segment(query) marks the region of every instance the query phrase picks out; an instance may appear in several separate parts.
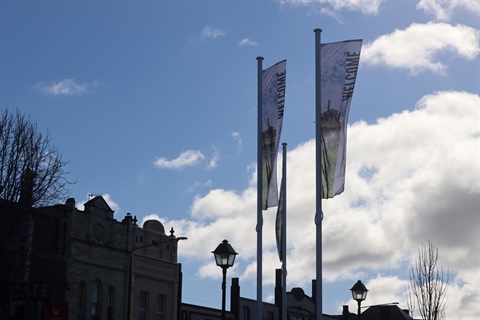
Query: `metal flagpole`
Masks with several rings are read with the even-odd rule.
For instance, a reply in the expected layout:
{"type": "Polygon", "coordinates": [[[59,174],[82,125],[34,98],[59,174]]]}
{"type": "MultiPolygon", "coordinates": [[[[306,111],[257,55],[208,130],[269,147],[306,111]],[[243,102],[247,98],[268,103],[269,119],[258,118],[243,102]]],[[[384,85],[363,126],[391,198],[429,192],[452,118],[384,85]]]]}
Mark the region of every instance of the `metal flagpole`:
{"type": "Polygon", "coordinates": [[[263,57],[259,56],[257,60],[258,83],[257,88],[257,142],[257,223],[256,227],[257,237],[257,319],[260,320],[262,319],[262,265],[262,233],[263,223],[262,200],[262,179],[263,175],[262,138],[262,94],[263,72],[262,65],[263,57]]]}
{"type": "Polygon", "coordinates": [[[282,205],[282,217],[281,244],[282,266],[282,315],[281,320],[287,320],[287,316],[286,309],[287,305],[286,294],[286,286],[287,268],[286,239],[286,227],[287,205],[287,190],[286,186],[287,182],[287,178],[286,169],[287,165],[286,158],[286,149],[287,143],[282,143],[283,149],[283,155],[282,178],[282,205]]]}
{"type": "Polygon", "coordinates": [[[322,222],[323,218],[322,205],[322,180],[321,147],[322,130],[321,127],[321,41],[320,37],[322,30],[318,28],[314,30],[315,34],[315,105],[316,115],[315,119],[316,129],[316,150],[315,154],[316,168],[316,211],[315,215],[316,233],[316,272],[315,305],[316,320],[322,320],[322,237],[322,222]]]}

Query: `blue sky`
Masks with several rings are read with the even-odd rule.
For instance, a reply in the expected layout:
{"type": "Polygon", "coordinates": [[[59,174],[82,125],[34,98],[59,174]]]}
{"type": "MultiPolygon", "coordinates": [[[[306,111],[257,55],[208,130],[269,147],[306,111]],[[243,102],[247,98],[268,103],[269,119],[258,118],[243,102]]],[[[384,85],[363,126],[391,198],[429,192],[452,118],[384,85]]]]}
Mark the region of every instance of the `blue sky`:
{"type": "MultiPolygon", "coordinates": [[[[370,290],[365,304],[399,301],[404,308],[409,263],[420,245],[430,240],[439,247],[441,264],[451,271],[447,317],[475,320],[480,312],[479,203],[480,70],[479,55],[480,4],[474,0],[362,1],[316,1],[18,1],[0,0],[0,108],[20,109],[38,123],[40,130],[47,130],[68,164],[71,193],[80,208],[90,193],[106,197],[119,221],[129,212],[141,219],[157,218],[188,240],[180,243],[179,258],[184,270],[184,302],[220,308],[221,302],[221,272],[215,265],[211,252],[225,237],[240,254],[228,276],[240,277],[242,295],[256,300],[256,190],[256,146],[257,56],[264,56],[264,68],[287,59],[287,91],[282,141],[288,143],[288,287],[301,287],[310,295],[310,283],[315,274],[314,243],[314,54],[314,28],[322,28],[322,43],[363,38],[360,67],[349,117],[346,188],[344,194],[324,202],[324,313],[339,313],[343,303],[356,310],[348,289],[360,278],[370,290]]],[[[264,236],[264,300],[272,301],[274,269],[279,267],[273,232],[275,209],[265,211],[264,236]]]]}

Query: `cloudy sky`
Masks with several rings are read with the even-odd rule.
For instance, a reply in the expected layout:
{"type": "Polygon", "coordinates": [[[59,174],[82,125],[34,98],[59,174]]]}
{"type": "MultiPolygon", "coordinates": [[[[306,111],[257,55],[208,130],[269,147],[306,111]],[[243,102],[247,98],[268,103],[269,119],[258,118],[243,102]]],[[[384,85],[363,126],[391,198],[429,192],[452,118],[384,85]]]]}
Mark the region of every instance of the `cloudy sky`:
{"type": "MultiPolygon", "coordinates": [[[[180,243],[179,257],[184,273],[183,302],[221,308],[221,270],[215,265],[211,251],[226,238],[240,254],[227,277],[240,277],[241,295],[256,300],[256,56],[263,56],[265,68],[287,58],[287,90],[282,140],[288,144],[288,216],[287,220],[288,288],[301,287],[311,295],[311,281],[315,276],[315,227],[314,28],[322,28],[322,43],[363,38],[359,72],[349,118],[345,193],[323,202],[323,311],[331,314],[340,313],[343,303],[356,310],[349,289],[360,278],[370,291],[364,305],[397,302],[405,309],[408,269],[419,247],[431,240],[439,250],[439,264],[449,271],[447,319],[478,319],[480,300],[480,95],[480,3],[474,0],[358,1],[291,0],[275,1],[0,1],[0,7],[0,108],[20,109],[38,123],[40,130],[47,130],[68,164],[71,193],[81,208],[89,193],[106,197],[119,221],[129,212],[141,220],[159,218],[168,230],[173,227],[176,235],[189,237],[180,243]]],[[[273,301],[274,270],[281,266],[277,256],[274,235],[275,208],[264,212],[263,245],[263,300],[273,301]]]]}

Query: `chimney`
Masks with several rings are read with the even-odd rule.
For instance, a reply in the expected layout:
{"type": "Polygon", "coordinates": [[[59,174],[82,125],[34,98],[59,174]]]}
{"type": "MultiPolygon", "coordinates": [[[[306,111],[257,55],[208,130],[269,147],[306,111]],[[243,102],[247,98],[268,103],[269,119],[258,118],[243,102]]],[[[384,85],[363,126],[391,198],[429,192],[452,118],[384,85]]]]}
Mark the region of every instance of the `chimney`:
{"type": "Polygon", "coordinates": [[[348,320],[349,316],[349,306],[347,305],[343,305],[342,319],[347,320],[348,320]]]}
{"type": "Polygon", "coordinates": [[[32,207],[33,203],[33,196],[34,180],[37,175],[30,169],[28,167],[23,174],[22,177],[20,192],[19,202],[22,206],[27,207],[32,207]]]}
{"type": "Polygon", "coordinates": [[[76,204],[75,198],[68,198],[66,201],[66,205],[71,208],[73,209],[75,208],[75,204],[76,204]]]}
{"type": "Polygon", "coordinates": [[[232,278],[232,283],[231,287],[230,300],[231,298],[230,305],[230,310],[234,315],[235,319],[239,319],[240,315],[240,293],[239,278],[232,278]]]}

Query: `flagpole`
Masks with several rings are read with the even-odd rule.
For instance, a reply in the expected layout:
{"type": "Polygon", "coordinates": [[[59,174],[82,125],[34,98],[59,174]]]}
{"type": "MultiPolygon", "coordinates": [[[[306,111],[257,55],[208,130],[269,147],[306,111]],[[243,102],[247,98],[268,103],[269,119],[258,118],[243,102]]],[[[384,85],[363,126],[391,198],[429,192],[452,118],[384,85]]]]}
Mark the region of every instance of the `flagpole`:
{"type": "Polygon", "coordinates": [[[287,143],[282,143],[283,149],[283,155],[282,178],[282,195],[283,199],[282,208],[282,220],[281,241],[282,269],[282,315],[281,320],[287,320],[287,316],[286,309],[287,307],[286,292],[287,262],[286,245],[287,241],[286,240],[287,235],[286,230],[287,203],[287,186],[286,188],[287,180],[286,168],[287,166],[286,156],[287,148],[286,150],[287,143]]]}
{"type": "Polygon", "coordinates": [[[321,37],[320,37],[322,30],[318,28],[314,30],[315,34],[315,105],[316,115],[315,119],[316,129],[316,150],[315,154],[316,168],[316,211],[315,215],[316,235],[316,277],[315,300],[315,308],[316,320],[322,320],[322,267],[322,222],[323,218],[322,205],[322,181],[321,148],[322,129],[321,128],[321,37]]]}
{"type": "Polygon", "coordinates": [[[262,269],[262,233],[263,223],[262,200],[262,179],[263,175],[262,138],[262,94],[263,72],[262,61],[263,63],[263,57],[259,56],[257,59],[257,72],[258,76],[257,95],[257,223],[256,227],[257,237],[257,319],[262,320],[262,269]]]}

